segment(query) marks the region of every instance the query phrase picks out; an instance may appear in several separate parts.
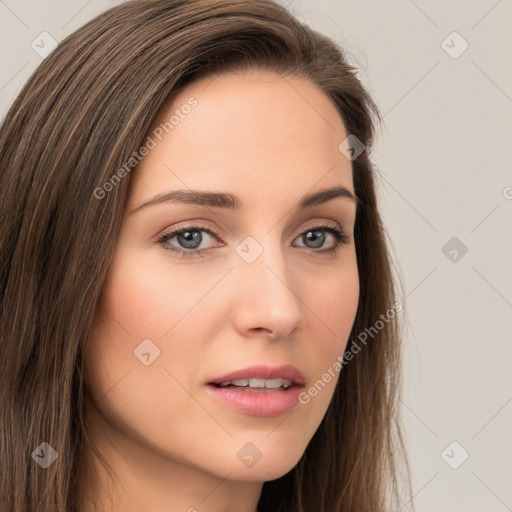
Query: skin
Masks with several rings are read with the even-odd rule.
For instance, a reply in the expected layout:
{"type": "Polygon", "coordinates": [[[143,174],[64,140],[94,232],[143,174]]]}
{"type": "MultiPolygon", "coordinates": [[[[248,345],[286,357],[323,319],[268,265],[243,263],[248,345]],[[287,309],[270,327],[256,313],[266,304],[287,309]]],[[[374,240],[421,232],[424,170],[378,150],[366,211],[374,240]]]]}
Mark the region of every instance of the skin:
{"type": "Polygon", "coordinates": [[[83,511],[92,510],[93,495],[101,510],[124,511],[255,512],[264,481],[281,477],[296,465],[325,414],[333,394],[338,374],[306,405],[299,404],[290,412],[271,418],[253,416],[219,403],[204,390],[212,378],[259,363],[271,365],[291,364],[303,371],[307,389],[318,380],[344,351],[355,317],[360,290],[353,233],[356,209],[354,201],[342,196],[304,210],[296,209],[303,195],[341,184],[353,192],[352,164],[337,148],[348,134],[334,105],[318,87],[306,78],[282,77],[263,69],[228,74],[192,83],[164,105],[151,131],[194,96],[198,103],[144,159],[132,173],[129,193],[115,257],[106,280],[85,356],[86,377],[93,399],[85,408],[88,434],[114,470],[115,484],[111,489],[92,452],[86,450],[83,511]],[[244,202],[241,211],[171,202],[152,205],[131,213],[140,204],[158,194],[177,189],[195,189],[236,194],[244,202]],[[208,227],[218,234],[213,237],[202,231],[201,256],[180,257],[168,247],[187,249],[175,236],[165,247],[155,242],[164,231],[189,224],[208,227]],[[319,248],[301,236],[324,221],[343,229],[350,238],[331,255],[320,251],[335,245],[335,238],[326,230],[324,243],[319,248]],[[248,263],[234,250],[249,235],[264,249],[254,262],[248,263]],[[147,367],[133,353],[144,339],[151,339],[161,354],[147,367]],[[246,468],[236,453],[250,441],[263,456],[255,465],[246,468]],[[94,487],[89,473],[94,466],[102,484],[94,487]]]}

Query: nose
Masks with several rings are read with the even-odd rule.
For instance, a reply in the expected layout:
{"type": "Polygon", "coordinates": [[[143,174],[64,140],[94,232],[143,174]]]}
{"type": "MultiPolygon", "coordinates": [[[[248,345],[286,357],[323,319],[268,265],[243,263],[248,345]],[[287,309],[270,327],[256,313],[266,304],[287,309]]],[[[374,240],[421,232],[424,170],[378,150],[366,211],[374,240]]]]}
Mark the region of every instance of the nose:
{"type": "Polygon", "coordinates": [[[298,327],[303,319],[303,304],[300,297],[299,280],[292,273],[290,265],[286,263],[282,249],[276,243],[273,247],[267,246],[255,261],[249,263],[242,258],[236,258],[236,262],[232,277],[235,283],[235,292],[233,296],[234,310],[234,322],[236,330],[244,336],[264,335],[273,339],[286,339],[298,327]]]}

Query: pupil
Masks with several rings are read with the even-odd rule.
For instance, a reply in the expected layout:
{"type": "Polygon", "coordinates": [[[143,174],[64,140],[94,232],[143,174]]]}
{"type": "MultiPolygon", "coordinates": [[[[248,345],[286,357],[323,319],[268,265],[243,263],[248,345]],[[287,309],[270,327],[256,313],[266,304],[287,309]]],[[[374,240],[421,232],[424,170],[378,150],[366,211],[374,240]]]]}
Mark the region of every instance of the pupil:
{"type": "Polygon", "coordinates": [[[326,234],[321,231],[316,230],[318,231],[309,231],[306,235],[307,240],[313,242],[313,247],[321,247],[324,241],[325,235],[326,234]]]}
{"type": "Polygon", "coordinates": [[[197,248],[200,244],[202,240],[202,234],[198,231],[186,231],[176,236],[182,237],[182,240],[179,240],[185,248],[193,249],[197,248]]]}

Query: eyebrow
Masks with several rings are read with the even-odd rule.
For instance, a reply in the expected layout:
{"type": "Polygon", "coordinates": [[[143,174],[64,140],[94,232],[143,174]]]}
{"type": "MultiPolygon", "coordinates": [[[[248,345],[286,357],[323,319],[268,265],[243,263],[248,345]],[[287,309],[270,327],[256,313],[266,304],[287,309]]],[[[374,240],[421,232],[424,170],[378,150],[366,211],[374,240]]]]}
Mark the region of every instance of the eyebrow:
{"type": "MultiPolygon", "coordinates": [[[[141,204],[131,211],[130,214],[153,205],[168,202],[206,206],[216,208],[226,208],[232,210],[240,210],[243,206],[243,201],[236,195],[229,193],[210,192],[195,190],[177,190],[159,194],[141,204]]],[[[347,188],[342,185],[307,194],[300,199],[298,205],[298,209],[303,209],[327,202],[337,197],[349,199],[357,205],[361,201],[347,188]]]]}

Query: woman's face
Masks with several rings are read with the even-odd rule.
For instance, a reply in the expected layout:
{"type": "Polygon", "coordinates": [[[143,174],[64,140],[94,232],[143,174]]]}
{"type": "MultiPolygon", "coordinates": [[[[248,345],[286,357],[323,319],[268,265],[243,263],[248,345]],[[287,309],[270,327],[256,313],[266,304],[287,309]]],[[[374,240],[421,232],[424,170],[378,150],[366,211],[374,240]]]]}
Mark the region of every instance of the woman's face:
{"type": "Polygon", "coordinates": [[[118,245],[105,285],[85,358],[86,374],[94,405],[88,412],[102,433],[115,432],[111,439],[124,458],[137,457],[138,464],[156,459],[236,480],[263,481],[280,477],[295,466],[326,413],[338,379],[336,363],[344,351],[355,317],[360,292],[353,231],[357,205],[346,193],[305,201],[308,196],[338,186],[354,193],[351,163],[337,147],[348,137],[337,110],[317,86],[304,78],[281,78],[271,72],[262,70],[212,77],[188,86],[162,108],[149,133],[148,152],[133,173],[118,245]],[[192,193],[220,194],[201,201],[193,199],[192,193]],[[346,236],[339,244],[333,230],[342,230],[346,236]],[[160,200],[170,193],[175,193],[174,200],[160,200]]]}

